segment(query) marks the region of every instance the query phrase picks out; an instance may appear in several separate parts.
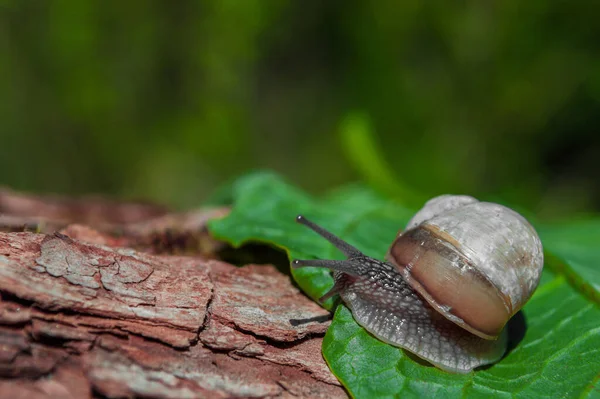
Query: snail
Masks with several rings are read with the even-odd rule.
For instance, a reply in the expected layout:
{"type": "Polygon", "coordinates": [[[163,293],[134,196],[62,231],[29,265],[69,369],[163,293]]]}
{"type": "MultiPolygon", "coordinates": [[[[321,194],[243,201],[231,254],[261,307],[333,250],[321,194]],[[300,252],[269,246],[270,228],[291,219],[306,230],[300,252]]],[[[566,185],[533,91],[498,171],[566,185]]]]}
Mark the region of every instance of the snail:
{"type": "Polygon", "coordinates": [[[443,195],[430,200],[413,217],[392,243],[384,261],[368,257],[351,245],[302,216],[298,216],[296,220],[325,238],[346,256],[347,260],[293,260],[293,268],[309,266],[333,269],[334,285],[319,301],[323,301],[338,294],[351,311],[356,321],[375,337],[391,345],[403,348],[443,370],[456,373],[468,373],[477,367],[497,362],[505,353],[507,345],[506,323],[530,298],[539,282],[544,262],[542,244],[535,230],[523,216],[502,205],[481,201],[469,196],[443,195]]]}

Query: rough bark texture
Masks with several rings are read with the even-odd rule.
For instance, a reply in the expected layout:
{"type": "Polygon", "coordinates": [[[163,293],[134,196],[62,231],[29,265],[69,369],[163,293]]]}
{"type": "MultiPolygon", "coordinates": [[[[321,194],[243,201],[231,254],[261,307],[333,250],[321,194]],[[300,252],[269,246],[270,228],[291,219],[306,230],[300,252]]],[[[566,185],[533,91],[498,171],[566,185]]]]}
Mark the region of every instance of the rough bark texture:
{"type": "MultiPolygon", "coordinates": [[[[194,248],[201,241],[205,253],[221,245],[205,237],[204,223],[208,218],[224,214],[224,209],[163,216],[158,219],[112,222],[109,227],[99,218],[104,229],[112,230],[120,223],[119,236],[80,225],[67,226],[60,233],[46,234],[27,232],[0,233],[0,398],[72,398],[107,397],[209,398],[241,397],[290,398],[341,398],[347,396],[321,357],[321,341],[329,322],[329,314],[300,293],[291,283],[289,278],[270,265],[249,265],[238,267],[201,255],[185,256],[165,254],[155,240],[176,226],[180,237],[194,236],[194,248]],[[124,248],[126,244],[136,244],[140,250],[124,248]]],[[[17,216],[32,220],[40,216],[30,211],[17,216]]],[[[159,242],[171,243],[172,235],[159,242]]],[[[15,217],[14,212],[3,217],[15,217]]]]}

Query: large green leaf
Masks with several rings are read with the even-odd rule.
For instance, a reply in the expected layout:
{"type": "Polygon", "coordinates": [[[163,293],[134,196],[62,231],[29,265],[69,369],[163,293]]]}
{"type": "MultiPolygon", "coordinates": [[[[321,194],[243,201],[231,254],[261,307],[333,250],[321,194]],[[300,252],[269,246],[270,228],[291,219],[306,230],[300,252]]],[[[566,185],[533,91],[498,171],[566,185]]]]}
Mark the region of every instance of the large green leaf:
{"type": "MultiPolygon", "coordinates": [[[[544,271],[541,285],[523,311],[527,327],[523,340],[496,365],[465,375],[453,375],[415,361],[402,350],[380,342],[355,323],[349,311],[343,306],[339,307],[324,341],[323,353],[331,369],[355,398],[396,397],[487,397],[491,395],[527,397],[591,397],[598,394],[600,363],[600,311],[589,295],[585,297],[560,274],[566,270],[569,282],[584,278],[578,273],[583,271],[593,279],[595,270],[589,260],[599,259],[595,243],[600,242],[599,231],[592,229],[584,241],[579,236],[583,229],[563,230],[563,240],[557,227],[541,227],[546,248],[558,257],[567,267],[544,271]],[[573,266],[572,262],[580,262],[584,269],[573,266]],[[568,241],[579,245],[566,246],[568,241]]],[[[322,199],[313,199],[270,173],[257,173],[238,180],[232,185],[233,209],[228,217],[210,223],[212,233],[236,245],[251,241],[268,243],[286,250],[291,258],[341,258],[341,254],[321,237],[293,221],[300,212],[371,256],[382,258],[398,229],[404,225],[413,211],[387,200],[371,190],[358,185],[343,188],[322,199]]],[[[314,268],[302,268],[292,273],[302,289],[313,298],[318,298],[332,285],[332,279],[326,270],[314,268]]]]}
{"type": "Polygon", "coordinates": [[[525,307],[527,329],[524,339],[500,362],[489,368],[464,375],[453,375],[434,368],[421,365],[412,360],[401,350],[378,341],[355,323],[350,313],[344,306],[336,311],[335,320],[325,337],[323,349],[324,355],[333,372],[356,398],[411,397],[487,397],[491,395],[502,397],[585,397],[597,381],[600,368],[600,312],[594,304],[587,302],[567,285],[563,279],[559,278],[544,286],[540,291],[525,307]]]}

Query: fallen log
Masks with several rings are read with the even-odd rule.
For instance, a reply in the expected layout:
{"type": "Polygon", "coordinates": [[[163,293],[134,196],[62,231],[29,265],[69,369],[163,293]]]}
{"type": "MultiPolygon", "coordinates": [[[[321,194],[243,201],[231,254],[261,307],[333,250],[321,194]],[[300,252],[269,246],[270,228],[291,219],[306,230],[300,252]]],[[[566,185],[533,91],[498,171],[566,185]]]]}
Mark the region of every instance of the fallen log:
{"type": "Polygon", "coordinates": [[[322,338],[329,324],[329,314],[296,289],[288,277],[271,265],[248,265],[240,267],[196,254],[186,256],[157,253],[156,248],[145,251],[122,247],[125,242],[139,242],[154,225],[150,223],[143,229],[131,228],[120,238],[82,226],[70,226],[55,234],[20,232],[0,233],[0,398],[80,398],[103,397],[210,398],[252,397],[263,398],[342,398],[348,396],[327,367],[321,355],[322,338]]]}

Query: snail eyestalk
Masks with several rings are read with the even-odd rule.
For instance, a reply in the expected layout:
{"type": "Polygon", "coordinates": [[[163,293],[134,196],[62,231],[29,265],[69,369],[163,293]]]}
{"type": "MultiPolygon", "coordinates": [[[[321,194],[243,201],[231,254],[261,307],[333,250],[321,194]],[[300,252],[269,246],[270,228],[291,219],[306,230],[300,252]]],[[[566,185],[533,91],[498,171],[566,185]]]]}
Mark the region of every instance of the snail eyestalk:
{"type": "Polygon", "coordinates": [[[292,260],[292,267],[295,269],[305,267],[316,267],[327,268],[331,270],[337,271],[356,276],[360,275],[359,274],[358,269],[354,263],[350,261],[336,260],[323,260],[320,259],[316,260],[292,260]]]}
{"type": "Polygon", "coordinates": [[[361,251],[354,247],[328,231],[307,219],[301,215],[296,216],[296,221],[308,227],[315,232],[324,238],[332,244],[348,257],[355,257],[363,255],[361,251]]]}

